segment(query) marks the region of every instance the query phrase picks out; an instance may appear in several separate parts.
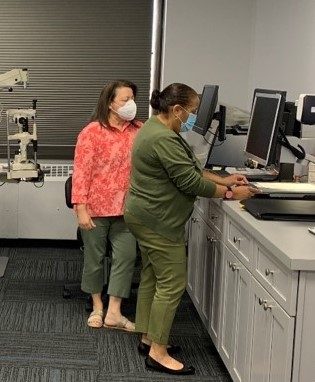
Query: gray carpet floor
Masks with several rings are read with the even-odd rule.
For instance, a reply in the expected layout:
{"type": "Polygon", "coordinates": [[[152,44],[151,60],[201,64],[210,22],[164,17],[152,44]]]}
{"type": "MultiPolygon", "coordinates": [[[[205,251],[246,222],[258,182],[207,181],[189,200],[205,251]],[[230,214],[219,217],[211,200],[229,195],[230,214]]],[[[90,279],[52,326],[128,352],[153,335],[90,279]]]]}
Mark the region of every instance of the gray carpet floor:
{"type": "MultiPolygon", "coordinates": [[[[201,322],[188,295],[183,298],[176,316],[171,337],[172,342],[181,345],[183,350],[180,356],[185,363],[193,365],[197,370],[194,376],[174,376],[145,370],[144,358],[137,353],[138,336],[116,330],[100,329],[94,330],[87,327],[86,296],[78,291],[71,300],[67,300],[62,297],[63,285],[67,282],[79,280],[82,268],[82,254],[78,249],[67,246],[59,247],[31,244],[21,244],[17,241],[14,247],[1,243],[0,256],[9,256],[9,261],[4,277],[0,279],[0,382],[98,382],[113,381],[139,382],[149,380],[153,382],[180,381],[211,381],[230,382],[230,378],[217,352],[201,322]]],[[[124,302],[123,313],[133,319],[135,314],[136,288],[129,299],[124,302]]]]}

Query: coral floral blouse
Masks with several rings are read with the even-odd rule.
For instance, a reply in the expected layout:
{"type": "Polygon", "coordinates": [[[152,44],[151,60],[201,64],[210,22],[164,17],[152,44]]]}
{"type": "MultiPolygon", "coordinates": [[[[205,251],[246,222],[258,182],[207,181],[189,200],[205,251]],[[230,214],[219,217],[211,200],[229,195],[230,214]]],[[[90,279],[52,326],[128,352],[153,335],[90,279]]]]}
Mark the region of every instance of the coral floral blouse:
{"type": "Polygon", "coordinates": [[[131,166],[131,150],[133,142],[138,130],[143,124],[137,121],[132,123],[126,122],[122,130],[112,127],[102,127],[99,122],[91,122],[79,133],[75,150],[74,169],[72,183],[72,204],[86,204],[89,213],[91,217],[99,217],[118,216],[123,215],[124,201],[128,189],[131,166]]]}

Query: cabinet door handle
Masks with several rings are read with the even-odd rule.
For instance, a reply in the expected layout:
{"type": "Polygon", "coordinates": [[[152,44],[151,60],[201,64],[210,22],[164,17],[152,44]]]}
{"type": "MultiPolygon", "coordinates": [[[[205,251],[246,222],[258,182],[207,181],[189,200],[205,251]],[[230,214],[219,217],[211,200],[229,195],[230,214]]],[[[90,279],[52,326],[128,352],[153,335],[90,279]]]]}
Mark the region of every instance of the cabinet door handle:
{"type": "Polygon", "coordinates": [[[239,238],[235,236],[234,235],[233,242],[236,243],[241,241],[241,238],[239,238]]]}
{"type": "Polygon", "coordinates": [[[234,273],[235,271],[240,269],[239,265],[238,267],[235,263],[233,264],[232,264],[231,268],[234,273]]]}
{"type": "Polygon", "coordinates": [[[217,215],[211,215],[210,219],[211,218],[213,220],[218,219],[219,216],[217,215]]]}
{"type": "Polygon", "coordinates": [[[231,268],[233,272],[241,268],[239,266],[238,267],[236,263],[231,263],[233,262],[229,261],[228,264],[230,268],[231,268]]]}
{"type": "Polygon", "coordinates": [[[218,240],[208,235],[207,237],[207,241],[210,241],[212,243],[218,242],[216,241],[218,240]]]}
{"type": "Polygon", "coordinates": [[[263,308],[266,312],[269,308],[271,311],[272,307],[272,306],[267,304],[267,303],[266,301],[263,305],[263,308]]]}
{"type": "Polygon", "coordinates": [[[274,273],[274,271],[267,268],[265,271],[265,275],[267,276],[275,274],[274,273]]]}
{"type": "Polygon", "coordinates": [[[198,222],[198,219],[196,218],[192,218],[192,222],[194,223],[198,222]]]}
{"type": "Polygon", "coordinates": [[[268,303],[266,302],[268,301],[261,298],[258,299],[259,305],[262,305],[268,303]]]}

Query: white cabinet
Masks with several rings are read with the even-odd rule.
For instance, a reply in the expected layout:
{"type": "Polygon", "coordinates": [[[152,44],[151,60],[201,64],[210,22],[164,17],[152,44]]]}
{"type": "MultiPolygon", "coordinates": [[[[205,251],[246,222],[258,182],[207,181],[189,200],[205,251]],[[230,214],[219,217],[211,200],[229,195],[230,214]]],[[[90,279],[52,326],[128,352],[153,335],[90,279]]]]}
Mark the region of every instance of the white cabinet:
{"type": "Polygon", "coordinates": [[[231,251],[235,253],[238,257],[247,267],[247,268],[251,269],[252,264],[253,260],[253,245],[252,240],[249,234],[243,229],[240,226],[237,222],[230,218],[228,218],[226,224],[226,236],[225,240],[226,244],[230,249],[231,251]]]}
{"type": "Polygon", "coordinates": [[[42,163],[42,167],[51,172],[45,175],[44,184],[36,184],[31,182],[9,183],[4,183],[0,188],[0,214],[1,218],[0,233],[0,238],[42,239],[65,240],[75,240],[77,231],[77,220],[73,211],[66,206],[65,199],[65,182],[72,168],[72,163],[46,164],[42,163]]]}
{"type": "Polygon", "coordinates": [[[195,206],[195,210],[197,210],[204,221],[206,221],[208,216],[209,210],[209,199],[198,197],[196,199],[195,206]]]}
{"type": "Polygon", "coordinates": [[[194,212],[190,220],[188,250],[187,278],[187,290],[191,298],[195,304],[195,306],[197,302],[196,297],[196,288],[195,284],[199,278],[198,271],[200,261],[199,260],[200,255],[201,257],[200,251],[200,247],[199,243],[201,239],[200,228],[201,230],[201,218],[198,213],[194,212]]]}
{"type": "MultiPolygon", "coordinates": [[[[292,369],[295,322],[297,311],[297,296],[299,285],[299,273],[291,270],[275,258],[271,250],[267,250],[264,246],[235,215],[231,216],[220,208],[220,203],[208,200],[208,206],[202,197],[191,218],[188,247],[188,282],[187,289],[197,310],[233,380],[239,382],[290,382],[293,375],[299,374],[292,369]]],[[[298,382],[310,382],[308,380],[298,382]]]]}
{"type": "Polygon", "coordinates": [[[77,220],[73,210],[68,208],[65,203],[64,186],[65,181],[52,181],[48,178],[42,186],[36,188],[34,184],[27,182],[20,182],[19,187],[18,212],[18,237],[24,239],[34,238],[39,239],[52,239],[56,240],[63,239],[72,240],[76,239],[77,225],[77,220]]]}
{"type": "Polygon", "coordinates": [[[249,352],[250,376],[250,381],[261,382],[289,382],[291,379],[291,371],[293,343],[294,325],[294,317],[290,317],[278,304],[264,288],[252,277],[251,300],[251,304],[252,308],[250,313],[251,319],[250,331],[251,345],[249,352]]]}
{"type": "Polygon", "coordinates": [[[208,245],[207,232],[207,226],[203,220],[204,219],[200,218],[196,218],[196,230],[198,233],[198,247],[197,251],[194,256],[195,256],[195,268],[196,276],[194,282],[194,289],[193,293],[196,304],[195,305],[202,319],[203,317],[202,313],[203,297],[204,292],[205,284],[204,286],[205,281],[204,276],[205,278],[205,271],[204,267],[205,263],[205,258],[207,255],[208,245]]]}
{"type": "Polygon", "coordinates": [[[222,290],[221,330],[219,344],[219,352],[231,375],[234,381],[248,381],[249,366],[247,360],[248,336],[250,304],[250,292],[251,276],[249,272],[235,256],[225,246],[223,261],[222,290]]]}
{"type": "Polygon", "coordinates": [[[254,261],[253,274],[257,280],[290,315],[295,315],[296,311],[297,294],[298,272],[293,272],[283,266],[280,262],[273,258],[272,254],[261,245],[254,245],[254,261]]]}
{"type": "Polygon", "coordinates": [[[208,312],[207,322],[208,324],[208,331],[215,345],[217,346],[219,337],[220,321],[221,281],[222,268],[223,264],[222,249],[222,241],[216,238],[213,231],[209,229],[209,250],[205,260],[205,270],[208,274],[204,277],[207,282],[204,292],[204,301],[203,312],[208,312]]]}
{"type": "Polygon", "coordinates": [[[222,244],[213,230],[202,218],[196,211],[190,219],[188,253],[188,271],[187,290],[194,303],[197,310],[213,341],[217,345],[218,339],[220,319],[220,293],[221,271],[221,250],[222,244]]]}
{"type": "Polygon", "coordinates": [[[0,186],[0,214],[1,218],[0,231],[0,238],[9,238],[9,239],[18,237],[18,184],[12,183],[5,183],[0,186]]]}

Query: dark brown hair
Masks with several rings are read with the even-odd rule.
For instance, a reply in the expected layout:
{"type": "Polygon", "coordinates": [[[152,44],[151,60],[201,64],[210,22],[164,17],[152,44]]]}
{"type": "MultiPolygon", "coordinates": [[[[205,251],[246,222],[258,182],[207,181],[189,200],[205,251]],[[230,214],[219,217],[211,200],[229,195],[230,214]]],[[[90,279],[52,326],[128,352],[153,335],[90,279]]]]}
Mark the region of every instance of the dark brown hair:
{"type": "Polygon", "coordinates": [[[170,107],[177,104],[183,107],[189,106],[191,102],[194,97],[198,96],[195,90],[187,85],[180,83],[174,83],[169,85],[163,90],[161,92],[157,89],[153,91],[151,97],[150,104],[154,110],[158,113],[168,113],[170,107]]]}
{"type": "Polygon", "coordinates": [[[108,120],[110,111],[109,107],[111,102],[113,101],[116,95],[116,89],[124,87],[131,88],[133,92],[134,97],[136,97],[137,91],[137,86],[133,83],[129,81],[125,80],[115,80],[105,85],[102,90],[99,97],[97,105],[94,111],[90,121],[97,121],[104,127],[109,124],[108,120]]]}

